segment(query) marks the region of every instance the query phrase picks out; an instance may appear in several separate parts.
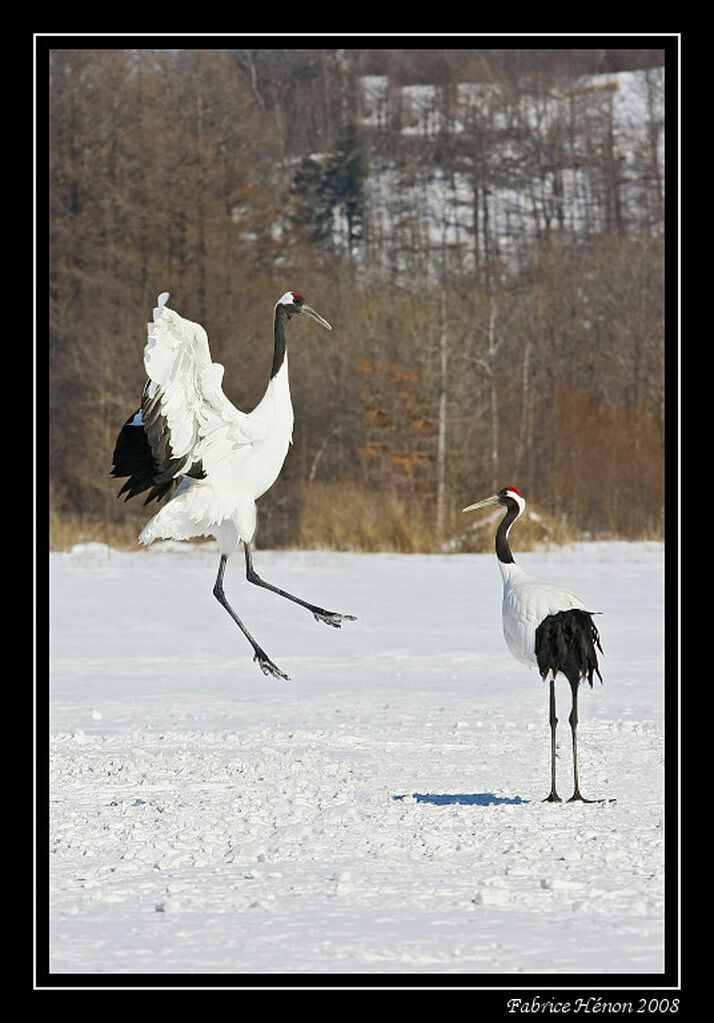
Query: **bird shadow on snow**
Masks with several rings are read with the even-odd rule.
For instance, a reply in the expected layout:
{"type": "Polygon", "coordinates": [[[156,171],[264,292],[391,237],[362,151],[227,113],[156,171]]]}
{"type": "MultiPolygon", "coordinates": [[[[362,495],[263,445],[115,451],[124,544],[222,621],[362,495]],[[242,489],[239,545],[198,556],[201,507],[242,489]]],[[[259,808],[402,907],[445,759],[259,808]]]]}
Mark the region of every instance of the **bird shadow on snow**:
{"type": "Polygon", "coordinates": [[[431,794],[414,793],[410,796],[406,795],[396,795],[392,797],[396,800],[402,800],[408,798],[412,798],[421,803],[430,803],[436,805],[451,805],[455,804],[485,806],[505,804],[525,804],[530,802],[518,796],[512,797],[499,797],[492,793],[454,794],[435,793],[431,794]]]}

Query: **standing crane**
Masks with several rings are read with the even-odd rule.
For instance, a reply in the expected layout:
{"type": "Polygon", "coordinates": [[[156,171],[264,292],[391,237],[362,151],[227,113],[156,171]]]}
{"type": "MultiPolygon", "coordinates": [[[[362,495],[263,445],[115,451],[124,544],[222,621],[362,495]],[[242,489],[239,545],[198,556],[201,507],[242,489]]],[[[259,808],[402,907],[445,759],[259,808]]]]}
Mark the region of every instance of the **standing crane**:
{"type": "Polygon", "coordinates": [[[147,378],[139,409],[123,424],[114,449],[112,476],[127,479],[118,494],[127,493],[126,500],[148,490],[144,504],[170,496],[166,504],[149,520],[138,539],[147,546],[158,538],[184,540],[197,536],[213,536],[219,545],[220,563],[212,592],[244,634],[263,673],[288,680],[255,640],[224,596],[223,580],[228,557],[243,543],[247,580],[307,608],[317,620],[339,629],[343,620],[356,620],[351,616],[325,610],[262,580],[253,567],[251,546],[257,523],[256,500],[270,488],[279,475],[292,439],[293,411],[290,394],[286,334],[289,321],[300,314],[311,318],[328,330],[333,329],[297,292],[288,291],[277,301],[274,311],[274,349],[270,378],[263,398],[249,414],[236,409],[222,391],[223,366],[212,361],[204,327],[184,318],[167,306],[168,293],[159,294],[143,355],[147,378]]]}
{"type": "Polygon", "coordinates": [[[550,671],[551,791],[544,801],[561,802],[556,790],[556,726],[555,677],[559,672],[566,676],[571,687],[572,705],[569,721],[571,727],[574,777],[574,792],[569,801],[598,802],[586,799],[580,794],[577,758],[578,690],[580,681],[587,678],[591,688],[595,672],[601,680],[596,647],[602,652],[598,631],[582,600],[573,592],[536,581],[515,563],[509,544],[509,531],[526,508],[526,500],[515,486],[507,486],[492,496],[462,509],[466,512],[493,505],[505,507],[506,512],[496,531],[495,548],[503,584],[502,621],[506,643],[516,659],[530,667],[536,667],[544,680],[550,671]]]}

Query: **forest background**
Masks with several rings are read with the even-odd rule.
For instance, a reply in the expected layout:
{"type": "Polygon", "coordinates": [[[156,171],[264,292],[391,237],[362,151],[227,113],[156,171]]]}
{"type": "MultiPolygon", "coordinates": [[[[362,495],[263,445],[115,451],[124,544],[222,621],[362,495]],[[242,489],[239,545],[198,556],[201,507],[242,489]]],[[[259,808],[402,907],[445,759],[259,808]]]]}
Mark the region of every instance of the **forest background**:
{"type": "Polygon", "coordinates": [[[481,550],[491,546],[493,531],[460,515],[461,507],[512,483],[529,499],[530,518],[519,534],[519,544],[580,538],[662,538],[664,523],[665,357],[664,50],[580,49],[55,49],[49,53],[50,523],[52,548],[90,540],[132,546],[150,510],[117,499],[118,482],[109,476],[115,436],[140,403],[147,322],[160,291],[170,291],[170,306],[206,327],[214,360],[225,365],[224,390],[237,407],[249,412],[265,391],[272,358],[272,307],[284,290],[297,289],[334,326],[331,335],[294,323],[289,338],[295,440],[277,484],[260,500],[257,545],[396,551],[481,550]]]}

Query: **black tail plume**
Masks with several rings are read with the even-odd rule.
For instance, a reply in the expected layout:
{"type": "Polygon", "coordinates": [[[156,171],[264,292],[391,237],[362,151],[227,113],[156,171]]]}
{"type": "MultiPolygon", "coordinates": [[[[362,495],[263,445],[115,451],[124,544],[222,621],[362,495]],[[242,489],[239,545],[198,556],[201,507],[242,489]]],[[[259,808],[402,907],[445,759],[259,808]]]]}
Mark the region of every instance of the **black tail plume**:
{"type": "Polygon", "coordinates": [[[592,688],[594,673],[602,682],[596,649],[602,651],[599,634],[590,612],[579,609],[569,609],[547,616],[536,630],[535,651],[540,674],[545,679],[550,671],[554,676],[559,672],[567,676],[572,685],[586,678],[592,688]]]}

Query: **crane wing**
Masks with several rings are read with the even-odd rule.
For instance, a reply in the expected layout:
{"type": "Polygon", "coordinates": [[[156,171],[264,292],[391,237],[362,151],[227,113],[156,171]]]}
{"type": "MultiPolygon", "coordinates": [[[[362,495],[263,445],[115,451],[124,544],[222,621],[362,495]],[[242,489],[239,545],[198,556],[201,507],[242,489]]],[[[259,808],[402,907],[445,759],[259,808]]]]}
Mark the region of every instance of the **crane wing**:
{"type": "Polygon", "coordinates": [[[544,618],[559,611],[575,608],[583,609],[585,605],[577,595],[567,590],[538,582],[514,565],[510,565],[511,572],[504,580],[502,612],[504,637],[510,650],[517,659],[530,666],[537,666],[535,654],[535,631],[544,618]]]}
{"type": "Polygon", "coordinates": [[[253,444],[265,436],[266,427],[238,409],[229,401],[222,390],[223,366],[212,361],[206,332],[201,325],[184,318],[166,305],[169,293],[162,293],[153,314],[154,322],[148,325],[148,340],[144,352],[144,364],[148,379],[142,398],[141,412],[144,429],[155,465],[155,482],[160,484],[184,474],[209,475],[239,447],[253,444]]]}

